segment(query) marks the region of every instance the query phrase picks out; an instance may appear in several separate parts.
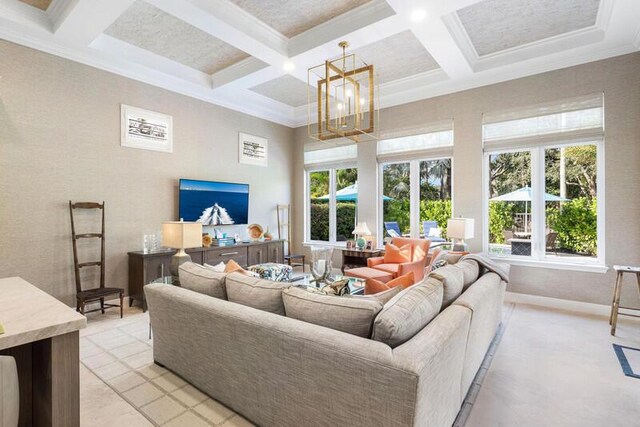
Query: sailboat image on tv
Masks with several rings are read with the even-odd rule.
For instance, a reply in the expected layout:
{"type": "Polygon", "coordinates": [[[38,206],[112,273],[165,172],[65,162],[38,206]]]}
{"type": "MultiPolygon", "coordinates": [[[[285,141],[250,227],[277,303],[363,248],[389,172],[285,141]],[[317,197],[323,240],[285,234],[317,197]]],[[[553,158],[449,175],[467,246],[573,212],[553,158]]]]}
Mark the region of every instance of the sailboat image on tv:
{"type": "Polygon", "coordinates": [[[204,225],[231,225],[235,223],[235,222],[228,213],[226,209],[221,207],[216,203],[214,205],[204,210],[199,218],[196,222],[201,223],[204,225]]]}

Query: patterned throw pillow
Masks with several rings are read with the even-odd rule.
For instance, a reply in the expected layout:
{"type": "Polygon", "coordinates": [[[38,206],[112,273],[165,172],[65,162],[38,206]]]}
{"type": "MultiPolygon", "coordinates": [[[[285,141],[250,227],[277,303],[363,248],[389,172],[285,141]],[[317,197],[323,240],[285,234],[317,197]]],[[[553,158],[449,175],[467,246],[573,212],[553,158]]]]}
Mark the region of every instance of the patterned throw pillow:
{"type": "Polygon", "coordinates": [[[445,266],[448,264],[446,259],[441,259],[436,261],[435,261],[432,266],[431,271],[435,271],[437,269],[445,266]]]}

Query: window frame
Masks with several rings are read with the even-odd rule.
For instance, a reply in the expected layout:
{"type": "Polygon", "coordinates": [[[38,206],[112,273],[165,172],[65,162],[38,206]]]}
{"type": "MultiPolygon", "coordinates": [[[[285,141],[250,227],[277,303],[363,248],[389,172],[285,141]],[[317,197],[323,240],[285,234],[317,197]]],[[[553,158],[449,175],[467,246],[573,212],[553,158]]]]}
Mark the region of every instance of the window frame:
{"type": "Polygon", "coordinates": [[[432,155],[423,155],[416,157],[409,155],[405,157],[399,157],[387,160],[378,161],[378,166],[377,171],[378,175],[377,214],[378,219],[377,232],[381,237],[378,241],[378,247],[383,247],[385,238],[384,225],[384,203],[383,199],[384,179],[384,166],[396,164],[409,163],[410,173],[410,188],[409,192],[410,200],[410,238],[420,238],[420,163],[424,161],[430,161],[448,159],[451,161],[451,217],[454,217],[455,208],[454,205],[455,183],[455,175],[454,171],[455,163],[453,155],[444,155],[440,153],[435,153],[432,155]]]}
{"type": "MultiPolygon", "coordinates": [[[[304,174],[305,199],[304,204],[304,223],[305,227],[304,232],[304,244],[311,245],[342,246],[346,247],[346,242],[339,242],[336,240],[337,236],[337,203],[336,199],[337,185],[337,170],[346,169],[358,169],[356,161],[349,161],[343,162],[324,164],[310,165],[305,167],[304,174]],[[329,172],[329,241],[317,240],[311,240],[311,221],[310,174],[314,172],[329,172]]],[[[357,214],[357,203],[356,205],[356,216],[357,214]]]]}
{"type": "Polygon", "coordinates": [[[490,155],[518,152],[529,152],[531,156],[531,185],[533,196],[531,203],[532,241],[532,256],[520,256],[516,255],[502,256],[493,254],[489,255],[496,260],[506,261],[513,265],[534,266],[592,272],[605,273],[608,269],[605,263],[605,200],[604,137],[579,141],[559,141],[507,149],[497,148],[483,151],[483,251],[489,254],[489,218],[490,179],[490,155]],[[545,239],[546,219],[544,195],[546,189],[545,178],[545,149],[591,145],[596,146],[597,224],[597,256],[580,258],[576,257],[563,257],[546,254],[545,248],[546,244],[545,239]]]}

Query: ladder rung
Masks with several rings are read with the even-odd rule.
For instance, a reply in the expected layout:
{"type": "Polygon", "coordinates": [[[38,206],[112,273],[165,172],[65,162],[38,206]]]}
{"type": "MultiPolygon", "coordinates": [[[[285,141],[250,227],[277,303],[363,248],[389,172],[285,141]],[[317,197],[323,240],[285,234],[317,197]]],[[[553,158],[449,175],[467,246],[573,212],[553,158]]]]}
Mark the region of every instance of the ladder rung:
{"type": "Polygon", "coordinates": [[[102,238],[102,234],[100,233],[87,233],[83,234],[78,234],[76,235],[76,239],[87,238],[102,238]]]}
{"type": "Polygon", "coordinates": [[[97,262],[92,262],[80,263],[78,264],[78,268],[80,268],[92,266],[100,266],[102,263],[99,261],[95,261],[97,262]]]}

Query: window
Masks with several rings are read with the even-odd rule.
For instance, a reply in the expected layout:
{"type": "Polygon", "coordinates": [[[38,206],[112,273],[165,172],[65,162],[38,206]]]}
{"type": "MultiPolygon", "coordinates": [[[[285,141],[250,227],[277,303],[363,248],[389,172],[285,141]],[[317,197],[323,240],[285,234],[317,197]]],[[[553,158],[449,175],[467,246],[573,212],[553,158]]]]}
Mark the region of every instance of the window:
{"type": "Polygon", "coordinates": [[[306,233],[305,240],[313,242],[343,242],[351,238],[357,216],[357,169],[354,164],[357,151],[355,145],[344,146],[305,152],[307,204],[305,212],[306,233]]]}
{"type": "Polygon", "coordinates": [[[492,255],[531,260],[576,263],[603,263],[603,225],[602,210],[603,203],[601,155],[604,138],[602,96],[597,96],[551,108],[551,113],[547,114],[549,106],[540,110],[539,116],[517,117],[487,118],[483,127],[484,135],[486,190],[486,248],[492,255]]]}
{"type": "Polygon", "coordinates": [[[378,144],[379,173],[381,177],[379,197],[381,223],[378,231],[384,237],[393,237],[399,235],[418,237],[428,237],[435,241],[445,241],[447,220],[452,216],[452,158],[453,132],[451,122],[447,122],[425,134],[382,140],[378,144]]]}

